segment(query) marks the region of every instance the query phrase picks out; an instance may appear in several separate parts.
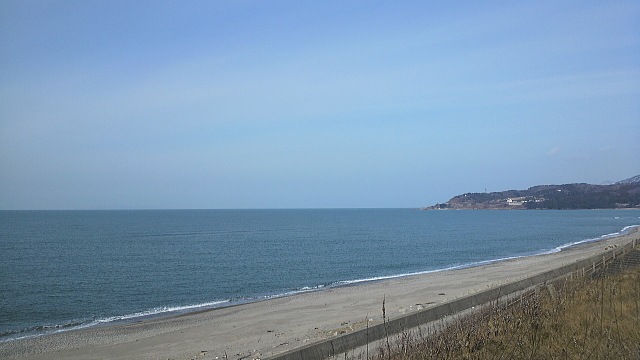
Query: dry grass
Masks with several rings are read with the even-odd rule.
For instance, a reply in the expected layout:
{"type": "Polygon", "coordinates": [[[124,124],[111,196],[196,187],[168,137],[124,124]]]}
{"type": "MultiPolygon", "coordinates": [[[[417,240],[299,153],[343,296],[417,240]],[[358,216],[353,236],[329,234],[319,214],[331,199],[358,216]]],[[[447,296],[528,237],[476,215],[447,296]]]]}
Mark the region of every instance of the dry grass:
{"type": "Polygon", "coordinates": [[[400,334],[391,346],[384,346],[379,349],[376,358],[381,359],[640,359],[640,269],[636,268],[613,275],[604,275],[564,280],[527,294],[511,305],[495,304],[475,313],[442,325],[443,329],[430,336],[407,332],[400,334]]]}

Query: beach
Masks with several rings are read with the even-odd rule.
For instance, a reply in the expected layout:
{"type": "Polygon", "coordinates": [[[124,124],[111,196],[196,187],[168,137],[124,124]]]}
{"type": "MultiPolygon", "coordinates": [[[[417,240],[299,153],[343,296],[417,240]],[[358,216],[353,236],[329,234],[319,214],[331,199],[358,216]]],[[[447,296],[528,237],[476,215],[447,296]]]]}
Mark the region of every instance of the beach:
{"type": "Polygon", "coordinates": [[[61,358],[70,359],[214,359],[265,358],[318,341],[354,331],[382,322],[382,304],[384,298],[387,318],[392,319],[494,287],[519,280],[585,259],[640,238],[637,228],[627,234],[573,246],[551,254],[533,256],[501,261],[479,266],[338,287],[223,308],[132,323],[82,329],[0,343],[0,358],[41,359],[61,358]]]}

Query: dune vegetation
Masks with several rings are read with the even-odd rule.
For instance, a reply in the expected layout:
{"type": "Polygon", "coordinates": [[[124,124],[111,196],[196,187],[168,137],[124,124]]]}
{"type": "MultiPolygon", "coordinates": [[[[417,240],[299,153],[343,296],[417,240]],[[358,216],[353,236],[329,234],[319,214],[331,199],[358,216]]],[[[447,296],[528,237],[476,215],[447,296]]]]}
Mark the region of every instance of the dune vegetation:
{"type": "Polygon", "coordinates": [[[640,359],[640,268],[636,266],[622,271],[606,271],[585,276],[562,280],[530,292],[510,303],[498,302],[473,313],[438,325],[441,329],[425,336],[421,331],[404,332],[379,348],[374,357],[378,359],[640,359]]]}

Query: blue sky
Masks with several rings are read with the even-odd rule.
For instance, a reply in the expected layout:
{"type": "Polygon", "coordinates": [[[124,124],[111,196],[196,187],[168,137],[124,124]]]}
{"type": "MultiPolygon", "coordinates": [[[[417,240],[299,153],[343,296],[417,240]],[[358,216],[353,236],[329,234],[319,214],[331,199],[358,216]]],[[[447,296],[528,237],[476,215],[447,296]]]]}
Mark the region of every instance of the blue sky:
{"type": "Polygon", "coordinates": [[[526,188],[538,184],[617,181],[640,173],[640,3],[636,1],[437,2],[413,1],[28,1],[0,0],[0,209],[280,208],[417,207],[443,202],[460,193],[526,188]]]}

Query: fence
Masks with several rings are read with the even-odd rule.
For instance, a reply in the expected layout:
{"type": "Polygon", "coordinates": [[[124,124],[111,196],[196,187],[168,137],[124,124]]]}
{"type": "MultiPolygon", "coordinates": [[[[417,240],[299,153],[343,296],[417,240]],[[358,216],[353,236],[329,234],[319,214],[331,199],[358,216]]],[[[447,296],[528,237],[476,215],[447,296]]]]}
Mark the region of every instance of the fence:
{"type": "Polygon", "coordinates": [[[379,324],[347,334],[314,343],[276,355],[270,358],[274,360],[313,360],[333,357],[382,339],[389,335],[400,333],[405,330],[414,328],[475,307],[483,305],[500,298],[507,299],[512,299],[527,291],[554,280],[566,277],[594,275],[610,270],[615,271],[615,266],[609,266],[613,263],[618,264],[622,267],[626,266],[624,260],[629,253],[633,254],[630,258],[631,265],[640,265],[640,251],[636,250],[637,240],[634,240],[622,246],[612,247],[604,253],[527,278],[444,303],[434,307],[421,310],[389,321],[385,324],[379,324]]]}

